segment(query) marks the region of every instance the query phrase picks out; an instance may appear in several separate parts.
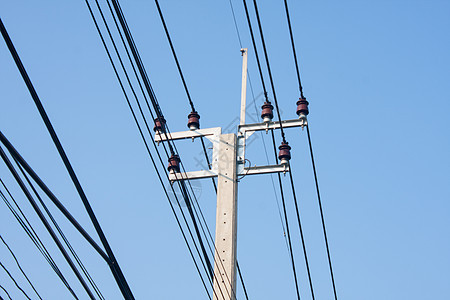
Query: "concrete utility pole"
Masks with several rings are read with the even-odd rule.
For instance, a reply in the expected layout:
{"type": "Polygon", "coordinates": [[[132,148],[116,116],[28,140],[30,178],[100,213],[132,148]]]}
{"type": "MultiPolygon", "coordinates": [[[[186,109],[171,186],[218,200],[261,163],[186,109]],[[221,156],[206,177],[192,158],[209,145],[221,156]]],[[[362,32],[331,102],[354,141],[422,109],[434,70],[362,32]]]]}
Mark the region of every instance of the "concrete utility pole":
{"type": "MultiPolygon", "coordinates": [[[[210,169],[183,173],[170,172],[169,177],[170,181],[200,179],[217,177],[218,185],[217,196],[216,227],[214,269],[214,300],[222,300],[222,293],[226,300],[236,300],[236,264],[237,242],[237,200],[238,176],[273,173],[289,172],[289,162],[285,160],[278,165],[256,166],[245,167],[245,141],[256,131],[280,129],[280,122],[273,122],[267,119],[263,123],[245,124],[246,91],[247,73],[247,49],[240,49],[243,57],[240,124],[238,128],[238,134],[221,134],[221,127],[202,129],[194,129],[187,131],[171,133],[169,137],[157,132],[154,141],[161,142],[169,140],[192,139],[204,137],[211,141],[213,145],[212,163],[210,169]]],[[[301,127],[307,125],[306,116],[301,115],[299,119],[282,121],[282,128],[301,127]]]]}

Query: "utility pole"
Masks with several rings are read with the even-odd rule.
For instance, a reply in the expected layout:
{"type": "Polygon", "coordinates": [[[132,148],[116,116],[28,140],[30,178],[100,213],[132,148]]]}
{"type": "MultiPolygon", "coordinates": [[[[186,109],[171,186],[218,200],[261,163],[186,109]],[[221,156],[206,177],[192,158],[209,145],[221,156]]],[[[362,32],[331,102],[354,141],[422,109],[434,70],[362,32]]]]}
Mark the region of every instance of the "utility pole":
{"type": "MultiPolygon", "coordinates": [[[[245,142],[255,131],[267,131],[281,128],[279,122],[272,122],[273,115],[272,111],[273,106],[266,102],[263,106],[263,123],[245,124],[247,68],[247,49],[240,49],[243,57],[240,126],[238,126],[237,134],[222,134],[220,127],[202,129],[190,126],[191,131],[173,132],[168,136],[157,131],[154,140],[159,143],[169,140],[192,139],[204,137],[213,143],[212,163],[210,169],[180,173],[173,170],[180,168],[172,168],[169,175],[171,181],[200,179],[217,177],[218,184],[217,195],[216,224],[214,268],[214,280],[213,284],[214,294],[214,300],[219,300],[218,295],[223,295],[218,291],[221,290],[226,300],[236,300],[236,265],[237,243],[237,203],[238,177],[259,174],[289,172],[290,147],[280,149],[280,164],[276,165],[256,166],[245,167],[245,142]]],[[[280,123],[283,128],[298,127],[303,127],[307,125],[306,115],[300,114],[299,119],[287,120],[280,123]]]]}

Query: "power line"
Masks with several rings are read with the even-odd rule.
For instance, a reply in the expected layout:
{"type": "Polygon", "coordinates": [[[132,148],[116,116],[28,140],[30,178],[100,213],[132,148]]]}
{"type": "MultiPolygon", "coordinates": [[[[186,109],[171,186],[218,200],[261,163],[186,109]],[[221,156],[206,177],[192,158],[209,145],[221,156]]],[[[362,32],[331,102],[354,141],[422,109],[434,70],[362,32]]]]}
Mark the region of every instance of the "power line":
{"type": "Polygon", "coordinates": [[[310,269],[308,259],[305,241],[303,233],[302,225],[301,224],[300,213],[296,195],[292,172],[292,167],[289,172],[289,174],[294,201],[295,206],[296,210],[296,214],[299,227],[299,229],[302,245],[305,261],[307,272],[308,280],[309,282],[312,299],[315,300],[315,296],[313,286],[310,269]]]}
{"type": "Polygon", "coordinates": [[[264,54],[267,68],[271,85],[272,90],[275,104],[278,117],[280,125],[280,130],[282,138],[283,143],[286,143],[286,140],[284,131],[281,120],[281,116],[276,95],[275,88],[269,62],[268,55],[265,42],[264,37],[262,26],[260,19],[257,5],[256,0],[253,0],[254,7],[257,19],[258,26],[262,44],[263,46],[264,54]]]}
{"type": "Polygon", "coordinates": [[[306,127],[307,131],[308,141],[310,152],[311,159],[313,170],[318,201],[319,208],[321,217],[323,231],[327,254],[329,266],[333,289],[335,300],[337,300],[337,295],[332,264],[330,252],[327,235],[324,217],[322,205],[319,188],[316,169],[315,164],[312,145],[311,140],[309,129],[309,123],[306,127]]]}
{"type": "Polygon", "coordinates": [[[12,250],[1,235],[0,234],[0,238],[12,256],[16,263],[19,269],[30,285],[38,297],[38,298],[42,300],[41,296],[39,294],[32,283],[29,278],[24,271],[19,262],[16,256],[12,250]]]}
{"type": "Polygon", "coordinates": [[[3,265],[1,261],[0,260],[0,265],[4,270],[16,286],[25,296],[27,299],[31,300],[31,299],[26,293],[19,285],[17,282],[6,267],[3,265]]]}
{"type": "MultiPolygon", "coordinates": [[[[275,186],[275,183],[273,178],[273,174],[270,174],[271,181],[274,193],[275,201],[276,202],[281,224],[283,231],[283,236],[285,240],[287,250],[289,251],[288,247],[288,243],[286,237],[286,232],[282,215],[279,201],[275,186]]],[[[244,48],[242,43],[240,34],[236,19],[234,8],[231,0],[229,0],[230,6],[232,13],[234,23],[240,46],[240,48],[244,48]]],[[[256,103],[256,98],[254,92],[252,83],[249,71],[247,69],[247,73],[250,89],[252,96],[255,112],[257,116],[259,113],[256,103]]],[[[261,139],[263,146],[267,164],[270,164],[270,162],[264,137],[263,133],[260,132],[261,139]]],[[[253,44],[255,50],[256,46],[253,38],[253,44]]],[[[268,101],[266,93],[265,97],[266,97],[265,101],[268,101]]],[[[249,24],[251,28],[251,23],[249,23],[249,24]]],[[[261,82],[264,84],[264,81],[261,82]]],[[[247,13],[248,16],[248,10],[247,13]]]]}
{"type": "MultiPolygon", "coordinates": [[[[285,200],[282,183],[281,176],[279,173],[277,173],[279,185],[280,190],[281,194],[282,205],[285,219],[285,224],[288,238],[289,252],[291,260],[291,264],[293,272],[294,279],[296,290],[297,295],[297,299],[300,300],[300,291],[299,289],[297,277],[295,265],[294,254],[292,249],[292,245],[289,227],[288,217],[287,216],[285,200]]],[[[271,135],[273,143],[273,147],[275,156],[275,161],[277,165],[278,163],[278,159],[277,155],[276,150],[275,138],[273,130],[271,130],[271,135]]]]}
{"type": "Polygon", "coordinates": [[[72,270],[83,287],[91,299],[95,299],[92,293],[70,257],[61,243],[50,225],[28,190],[19,175],[1,147],[0,148],[0,155],[23,192],[33,208],[55,243],[72,270]]]}
{"type": "Polygon", "coordinates": [[[88,200],[86,195],[65,152],[45,110],[29,77],[5,28],[0,18],[0,27],[3,37],[28,89],[49,133],[68,172],[72,180],[87,212],[100,239],[108,255],[110,261],[109,265],[123,295],[128,299],[135,299],[121,270],[109,244],[88,200]]]}
{"type": "Polygon", "coordinates": [[[78,299],[73,290],[59,269],[55,262],[35,231],[22,211],[14,198],[4,183],[0,177],[0,181],[8,194],[17,207],[22,217],[19,214],[11,204],[0,189],[0,196],[16,219],[21,226],[40,252],[44,257],[50,266],[58,276],[65,286],[75,299],[78,299]]]}
{"type": "Polygon", "coordinates": [[[301,96],[301,98],[304,98],[303,91],[303,89],[301,81],[299,68],[296,51],[295,49],[294,38],[293,36],[291,24],[290,17],[287,0],[284,0],[284,3],[287,20],[289,29],[291,43],[293,54],[296,70],[298,83],[301,96]]]}
{"type": "MultiPolygon", "coordinates": [[[[2,289],[6,294],[10,300],[12,300],[11,296],[10,295],[6,289],[0,284],[0,289],[2,289]]],[[[2,299],[0,295],[0,299],[4,300],[3,299],[3,297],[2,299]]]]}
{"type": "MultiPolygon", "coordinates": [[[[110,38],[112,42],[117,55],[121,64],[123,70],[126,76],[131,89],[132,89],[137,104],[142,117],[145,123],[147,131],[148,131],[149,135],[151,135],[150,129],[149,128],[148,123],[140,105],[139,101],[136,94],[135,95],[134,90],[127,74],[127,72],[123,64],[113,38],[110,32],[109,27],[106,22],[103,16],[101,9],[97,2],[97,6],[102,16],[103,20],[108,32],[110,38]]],[[[157,150],[155,146],[155,150],[159,153],[158,150],[157,150]]],[[[118,28],[118,30],[120,34],[120,30],[118,28]]],[[[132,109],[131,105],[129,109],[132,109]]],[[[196,228],[197,232],[198,234],[198,228],[197,230],[196,228]]],[[[123,46],[126,48],[126,45],[123,46]]],[[[117,28],[117,24],[116,22],[116,26],[117,28]]]]}
{"type": "MultiPolygon", "coordinates": [[[[288,218],[286,208],[285,200],[281,178],[281,174],[277,174],[281,196],[283,210],[288,241],[287,242],[288,250],[290,257],[291,261],[291,265],[293,273],[295,286],[297,295],[297,299],[300,299],[300,293],[298,283],[293,250],[292,249],[292,245],[289,226],[288,218]]],[[[265,89],[264,77],[263,76],[258,54],[257,53],[257,48],[251,22],[246,0],[243,0],[244,7],[246,14],[247,21],[251,35],[252,42],[255,52],[261,81],[267,101],[267,92],[265,89]]],[[[278,116],[280,124],[280,129],[282,129],[281,120],[278,107],[274,88],[267,56],[267,52],[265,48],[264,39],[263,40],[261,25],[260,30],[261,38],[263,42],[267,65],[269,70],[274,98],[277,108],[278,116]]],[[[271,133],[276,164],[278,164],[278,160],[275,139],[273,130],[271,130],[271,133]]],[[[282,132],[284,142],[284,133],[282,132]]],[[[260,26],[259,16],[258,21],[260,26]]]]}
{"type": "MultiPolygon", "coordinates": [[[[313,170],[318,201],[321,218],[322,226],[326,247],[327,255],[332,283],[334,295],[335,300],[337,300],[337,294],[335,284],[334,276],[332,266],[331,258],[327,236],[325,223],[318,182],[316,169],[315,165],[313,152],[311,140],[309,129],[309,123],[306,127],[309,147],[313,170]]],[[[297,77],[300,93],[301,98],[304,99],[302,83],[301,82],[299,66],[296,52],[290,17],[287,0],[284,0],[285,11],[288,24],[292,50],[296,69],[297,77]]],[[[311,289],[312,291],[312,284],[311,289]]]]}
{"type": "MultiPolygon", "coordinates": [[[[182,228],[175,211],[173,207],[161,178],[157,167],[155,162],[152,156],[144,135],[135,114],[124,88],[120,78],[115,67],[111,56],[104,40],[96,22],[91,9],[90,9],[91,15],[96,25],[97,29],[114,70],[115,73],[131,111],[134,119],[145,145],[159,178],[162,185],[165,193],[170,205],[181,231],[187,245],[190,253],[203,284],[208,295],[209,295],[208,290],[207,290],[202,276],[195,259],[193,255],[188,242],[182,228]]],[[[116,26],[121,36],[122,41],[126,50],[134,71],[140,85],[140,82],[131,59],[130,57],[116,20],[108,1],[109,7],[112,15],[113,15],[116,26]]],[[[137,101],[142,115],[148,131],[150,132],[149,128],[142,110],[140,107],[139,102],[137,101]]],[[[161,158],[152,137],[152,141],[157,152],[160,160],[162,164],[161,158]]],[[[145,94],[141,85],[141,90],[146,100],[145,94]]],[[[182,212],[185,222],[187,222],[184,217],[184,213],[182,212]]],[[[179,203],[177,198],[177,204],[181,207],[179,203]]],[[[87,2],[88,8],[90,7],[87,2]]],[[[126,72],[125,68],[123,72],[126,72]]],[[[189,227],[188,225],[188,230],[190,230],[189,227]]],[[[171,186],[172,190],[174,188],[171,186]]],[[[190,233],[192,238],[192,233],[190,233]]],[[[175,197],[176,195],[174,191],[175,197]]],[[[194,244],[196,246],[195,241],[194,244]]]]}
{"type": "Polygon", "coordinates": [[[50,211],[33,185],[28,176],[18,162],[15,159],[15,162],[20,170],[22,175],[25,179],[36,197],[55,227],[66,245],[79,266],[91,285],[97,295],[100,299],[104,299],[104,298],[101,292],[93,279],[79,257],[73,248],[69,241],[56,221],[50,211]]]}

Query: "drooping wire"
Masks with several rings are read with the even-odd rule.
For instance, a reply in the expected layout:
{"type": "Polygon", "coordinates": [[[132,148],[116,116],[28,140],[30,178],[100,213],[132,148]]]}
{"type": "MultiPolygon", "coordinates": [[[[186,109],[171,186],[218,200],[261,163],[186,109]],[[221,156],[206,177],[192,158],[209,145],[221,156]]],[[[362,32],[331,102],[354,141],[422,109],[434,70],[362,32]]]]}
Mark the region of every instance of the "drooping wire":
{"type": "Polygon", "coordinates": [[[47,129],[53,141],[75,187],[81,199],[91,221],[108,255],[110,261],[109,265],[119,287],[122,293],[126,299],[134,299],[134,297],[115,257],[103,231],[94,213],[92,208],[71,164],[51,122],[24,67],[1,19],[0,20],[0,28],[2,35],[25,83],[47,129]]]}
{"type": "Polygon", "coordinates": [[[337,300],[337,294],[334,277],[330,252],[329,246],[326,229],[325,222],[322,205],[320,194],[319,186],[317,176],[313,151],[311,139],[309,129],[309,123],[306,127],[307,131],[308,142],[310,151],[311,161],[312,163],[314,176],[317,195],[318,199],[318,203],[321,216],[322,226],[326,247],[329,266],[331,279],[332,281],[333,289],[335,300],[337,300]]]}
{"type": "Polygon", "coordinates": [[[19,262],[16,256],[13,251],[10,247],[6,242],[2,236],[0,234],[0,238],[3,243],[6,247],[15,261],[17,266],[31,287],[38,297],[38,298],[42,300],[41,296],[39,294],[29,278],[24,271],[19,262]]]}
{"type": "Polygon", "coordinates": [[[22,292],[27,299],[31,300],[31,299],[27,294],[19,285],[15,279],[9,271],[2,263],[0,260],[0,265],[10,278],[18,289],[22,292]]]}
{"type": "Polygon", "coordinates": [[[52,257],[39,237],[20,208],[20,207],[0,177],[0,181],[9,196],[15,204],[19,211],[20,215],[11,204],[0,189],[0,195],[2,199],[5,203],[18,222],[43,256],[50,266],[54,271],[74,298],[78,299],[73,290],[56,264],[52,257]]]}

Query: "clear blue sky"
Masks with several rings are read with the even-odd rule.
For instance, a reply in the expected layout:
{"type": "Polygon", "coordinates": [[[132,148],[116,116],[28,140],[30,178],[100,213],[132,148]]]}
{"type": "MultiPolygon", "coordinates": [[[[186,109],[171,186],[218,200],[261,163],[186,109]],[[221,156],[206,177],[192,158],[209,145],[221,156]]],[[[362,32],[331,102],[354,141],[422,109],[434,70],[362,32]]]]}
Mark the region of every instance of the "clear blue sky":
{"type": "MultiPolygon", "coordinates": [[[[310,123],[339,298],[349,300],[396,299],[450,299],[450,186],[449,84],[450,80],[450,1],[294,1],[289,2],[305,94],[310,103],[310,123]]],[[[99,219],[137,299],[207,299],[201,283],[136,129],[84,1],[16,1],[0,1],[0,14],[99,219]]],[[[228,0],[216,1],[160,1],[203,128],[220,126],[233,133],[240,106],[241,56],[228,0]]],[[[238,255],[250,299],[295,299],[295,293],[289,260],[270,176],[245,177],[239,185],[238,255]]],[[[0,128],[87,230],[95,235],[90,223],[5,44],[0,41],[0,128]]],[[[121,1],[123,9],[171,131],[185,130],[189,107],[153,1],[121,1]]],[[[317,300],[332,299],[332,292],[305,132],[290,129],[286,136],[293,149],[292,163],[317,300]]],[[[283,119],[295,118],[295,103],[299,95],[282,1],[259,1],[260,11],[283,119]]],[[[47,299],[71,299],[68,293],[4,205],[0,202],[0,234],[9,242],[38,290],[47,299]]],[[[107,266],[50,204],[49,204],[107,299],[121,299],[107,266]]],[[[79,295],[83,292],[2,162],[0,172],[79,295]]],[[[285,183],[302,299],[310,299],[290,190],[286,176],[285,183]]],[[[255,95],[262,93],[241,1],[233,1],[243,45],[249,48],[249,70],[255,95]]],[[[213,231],[215,215],[215,196],[210,180],[195,183],[203,211],[213,231]]],[[[190,170],[195,170],[194,158],[201,158],[201,145],[185,141],[177,144],[184,162],[190,170]]],[[[247,151],[252,164],[265,163],[262,139],[270,146],[270,139],[265,135],[258,138],[247,151]]],[[[5,248],[0,244],[0,260],[32,295],[5,248]]],[[[1,269],[0,282],[16,300],[22,296],[1,269]]],[[[244,298],[239,287],[238,299],[244,298]]]]}

